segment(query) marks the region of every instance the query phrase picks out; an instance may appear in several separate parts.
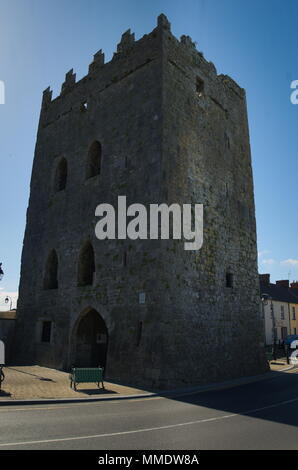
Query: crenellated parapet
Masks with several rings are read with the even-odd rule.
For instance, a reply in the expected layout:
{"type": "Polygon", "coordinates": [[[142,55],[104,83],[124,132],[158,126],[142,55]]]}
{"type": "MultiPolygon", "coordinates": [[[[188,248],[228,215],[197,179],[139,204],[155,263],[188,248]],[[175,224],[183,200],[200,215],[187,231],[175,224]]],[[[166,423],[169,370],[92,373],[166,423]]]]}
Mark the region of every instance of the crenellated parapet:
{"type": "MultiPolygon", "coordinates": [[[[168,19],[164,14],[160,14],[157,19],[157,25],[149,34],[145,34],[142,38],[135,40],[135,34],[129,29],[123,33],[111,60],[105,63],[105,54],[101,49],[93,55],[93,61],[89,64],[88,74],[80,80],[76,82],[76,75],[72,69],[66,73],[64,82],[61,88],[61,94],[52,101],[52,92],[49,87],[44,93],[43,102],[43,107],[47,107],[52,102],[56,101],[56,98],[62,97],[75,90],[75,99],[82,99],[86,99],[89,93],[88,88],[89,80],[96,80],[98,84],[98,90],[104,90],[113,84],[145,64],[149,62],[160,53],[164,46],[163,52],[170,62],[178,67],[178,62],[180,62],[180,68],[183,69],[185,74],[189,74],[189,70],[197,70],[198,76],[207,77],[215,79],[215,88],[218,87],[219,96],[221,85],[227,86],[235,91],[239,96],[243,97],[243,90],[229,77],[225,75],[217,75],[217,71],[213,63],[205,59],[203,53],[197,49],[196,43],[189,35],[182,35],[179,41],[171,32],[171,25],[168,19]]],[[[72,106],[67,98],[65,108],[70,109],[72,106]]],[[[58,105],[60,114],[61,103],[58,105]]],[[[61,112],[66,112],[63,108],[61,112]]]]}
{"type": "Polygon", "coordinates": [[[45,108],[51,103],[52,99],[52,91],[50,87],[50,85],[48,88],[43,91],[42,106],[42,108],[45,108]]]}
{"type": "Polygon", "coordinates": [[[63,82],[61,89],[61,94],[63,94],[71,90],[74,86],[76,82],[76,74],[73,73],[73,69],[70,70],[67,74],[66,72],[64,84],[63,82]]]}
{"type": "Polygon", "coordinates": [[[132,34],[129,28],[122,36],[121,39],[120,43],[117,46],[117,54],[125,53],[129,51],[131,49],[135,42],[135,36],[133,32],[132,34]]]}
{"type": "Polygon", "coordinates": [[[182,35],[180,39],[181,44],[192,49],[196,50],[196,47],[195,42],[192,41],[191,37],[186,35],[182,35]]]}
{"type": "Polygon", "coordinates": [[[100,49],[93,57],[93,61],[89,66],[89,73],[91,73],[92,74],[97,72],[104,66],[105,62],[105,57],[103,51],[102,53],[102,49],[100,49]]]}
{"type": "Polygon", "coordinates": [[[169,31],[171,30],[171,24],[168,19],[164,14],[160,14],[158,17],[157,22],[157,27],[164,30],[169,31]]]}

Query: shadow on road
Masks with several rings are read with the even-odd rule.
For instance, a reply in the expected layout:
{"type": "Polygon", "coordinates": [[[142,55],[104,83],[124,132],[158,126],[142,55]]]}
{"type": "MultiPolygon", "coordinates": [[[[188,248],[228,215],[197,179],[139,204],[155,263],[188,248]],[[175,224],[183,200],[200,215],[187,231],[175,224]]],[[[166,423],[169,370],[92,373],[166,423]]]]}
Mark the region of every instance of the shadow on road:
{"type": "Polygon", "coordinates": [[[248,383],[230,388],[220,390],[206,391],[198,393],[187,394],[167,395],[169,399],[224,412],[228,414],[236,414],[249,416],[285,424],[292,426],[298,426],[298,372],[294,373],[276,372],[272,377],[252,383],[248,383]]]}
{"type": "Polygon", "coordinates": [[[87,395],[98,395],[113,394],[117,394],[117,392],[112,390],[106,389],[89,389],[79,388],[77,385],[77,392],[83,393],[87,395]]]}

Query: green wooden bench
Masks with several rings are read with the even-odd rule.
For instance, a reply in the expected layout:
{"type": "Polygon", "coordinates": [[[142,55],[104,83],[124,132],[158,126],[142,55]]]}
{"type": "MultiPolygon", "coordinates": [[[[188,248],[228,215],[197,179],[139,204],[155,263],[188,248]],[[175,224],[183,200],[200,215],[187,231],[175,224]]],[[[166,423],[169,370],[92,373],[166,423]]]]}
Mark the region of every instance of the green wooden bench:
{"type": "Polygon", "coordinates": [[[269,361],[273,360],[273,355],[271,349],[269,352],[268,350],[265,352],[267,361],[271,362],[269,361]]]}
{"type": "Polygon", "coordinates": [[[101,381],[102,387],[104,389],[103,377],[104,369],[102,368],[78,368],[74,367],[71,372],[69,376],[70,380],[70,387],[72,388],[73,386],[74,390],[77,390],[77,384],[80,383],[97,383],[98,389],[101,381]]]}

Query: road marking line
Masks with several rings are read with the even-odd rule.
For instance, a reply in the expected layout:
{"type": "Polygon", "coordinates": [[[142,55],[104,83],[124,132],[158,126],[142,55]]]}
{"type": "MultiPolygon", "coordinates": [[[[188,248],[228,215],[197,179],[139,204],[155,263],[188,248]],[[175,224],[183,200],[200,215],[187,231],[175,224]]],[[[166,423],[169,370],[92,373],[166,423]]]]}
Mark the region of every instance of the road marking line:
{"type": "Polygon", "coordinates": [[[216,417],[181,423],[176,424],[157,427],[139,429],[135,430],[110,433],[93,435],[62,438],[50,439],[44,440],[28,441],[9,443],[0,443],[0,447],[17,446],[58,442],[92,439],[110,437],[133,434],[155,431],[170,429],[192,425],[223,420],[226,419],[242,415],[247,415],[274,408],[296,402],[298,401],[298,397],[294,399],[288,400],[280,402],[274,404],[237,413],[230,414],[216,417]]]}

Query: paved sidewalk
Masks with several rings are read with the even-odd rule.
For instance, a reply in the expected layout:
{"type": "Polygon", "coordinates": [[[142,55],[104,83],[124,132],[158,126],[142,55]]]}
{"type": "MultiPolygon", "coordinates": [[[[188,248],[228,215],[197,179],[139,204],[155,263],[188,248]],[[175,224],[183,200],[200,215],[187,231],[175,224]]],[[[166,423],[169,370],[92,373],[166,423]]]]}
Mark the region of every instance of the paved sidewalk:
{"type": "MultiPolygon", "coordinates": [[[[0,394],[0,403],[6,401],[22,400],[65,399],[100,398],[116,398],[121,396],[153,394],[153,390],[147,390],[125,386],[105,381],[105,390],[97,388],[97,385],[89,383],[77,385],[77,392],[70,388],[69,374],[65,372],[40,366],[11,366],[4,368],[5,377],[0,394]]],[[[271,371],[276,372],[292,368],[292,366],[286,363],[286,358],[282,358],[270,362],[271,371]]],[[[230,387],[232,383],[237,384],[237,382],[241,383],[247,380],[258,380],[258,376],[250,378],[244,378],[237,379],[223,383],[230,387]]],[[[204,389],[210,387],[213,389],[223,384],[212,384],[200,388],[204,389]]]]}
{"type": "Polygon", "coordinates": [[[104,381],[105,389],[98,389],[96,384],[89,383],[77,385],[77,392],[70,388],[69,373],[53,369],[37,366],[12,366],[3,368],[5,377],[0,394],[0,402],[4,400],[44,399],[69,398],[94,398],[102,396],[132,395],[150,392],[145,390],[137,389],[104,381]]]}
{"type": "Polygon", "coordinates": [[[291,364],[287,364],[287,360],[286,357],[282,357],[275,360],[271,360],[269,363],[270,365],[270,369],[273,371],[282,371],[282,370],[293,366],[291,364]]]}

